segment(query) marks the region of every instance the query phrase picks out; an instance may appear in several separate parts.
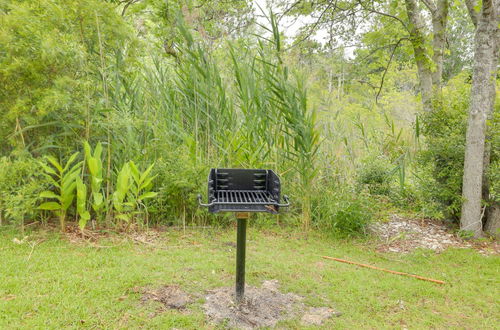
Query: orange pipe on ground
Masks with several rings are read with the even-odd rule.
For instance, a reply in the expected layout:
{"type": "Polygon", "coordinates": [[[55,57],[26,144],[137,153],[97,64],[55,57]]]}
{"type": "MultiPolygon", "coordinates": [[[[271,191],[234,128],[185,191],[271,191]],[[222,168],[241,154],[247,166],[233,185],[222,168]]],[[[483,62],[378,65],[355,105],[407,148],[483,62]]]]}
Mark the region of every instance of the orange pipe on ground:
{"type": "Polygon", "coordinates": [[[323,258],[345,263],[373,269],[382,271],[394,274],[412,277],[422,280],[436,283],[441,284],[445,284],[445,282],[440,280],[432,279],[416,275],[410,274],[407,273],[394,271],[373,266],[359,263],[342,259],[325,256],[323,256],[323,258]]]}

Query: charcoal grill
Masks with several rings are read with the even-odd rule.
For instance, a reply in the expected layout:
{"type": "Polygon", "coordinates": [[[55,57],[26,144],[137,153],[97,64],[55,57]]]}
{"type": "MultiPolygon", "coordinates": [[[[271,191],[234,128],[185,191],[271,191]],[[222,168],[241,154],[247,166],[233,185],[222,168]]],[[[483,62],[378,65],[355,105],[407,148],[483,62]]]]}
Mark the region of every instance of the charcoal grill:
{"type": "Polygon", "coordinates": [[[222,212],[235,212],[237,220],[237,250],[236,273],[236,302],[241,303],[244,297],[245,268],[246,232],[247,220],[250,212],[265,212],[275,214],[279,212],[280,207],[288,207],[290,203],[286,195],[283,196],[283,203],[281,203],[281,186],[279,177],[272,170],[256,169],[234,169],[214,168],[210,170],[208,178],[208,203],[203,203],[201,195],[198,195],[199,206],[208,207],[209,212],[213,213],[222,212]]]}
{"type": "Polygon", "coordinates": [[[252,169],[211,169],[208,178],[208,204],[201,203],[201,195],[198,195],[199,203],[202,206],[208,207],[210,212],[214,213],[219,212],[266,212],[275,214],[278,213],[280,207],[285,207],[289,206],[288,197],[283,195],[284,203],[280,204],[280,179],[272,170],[252,169]]]}

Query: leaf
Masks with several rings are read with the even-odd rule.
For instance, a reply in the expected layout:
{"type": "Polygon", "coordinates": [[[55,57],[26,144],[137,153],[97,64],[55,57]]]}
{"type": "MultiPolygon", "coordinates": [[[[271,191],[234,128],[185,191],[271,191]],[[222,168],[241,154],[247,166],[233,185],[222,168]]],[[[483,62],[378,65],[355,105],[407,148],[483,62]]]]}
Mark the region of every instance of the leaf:
{"type": "Polygon", "coordinates": [[[115,217],[118,219],[125,220],[123,221],[129,222],[130,220],[130,216],[127,214],[119,214],[115,217]]]}
{"type": "Polygon", "coordinates": [[[88,158],[87,161],[87,165],[88,163],[89,170],[92,176],[96,177],[98,173],[98,164],[97,159],[93,158],[88,158]]]}
{"type": "Polygon", "coordinates": [[[39,194],[40,199],[41,198],[54,198],[60,200],[60,196],[51,191],[44,191],[39,194]]]}
{"type": "Polygon", "coordinates": [[[68,173],[79,172],[83,163],[83,161],[81,161],[77,163],[68,171],[68,173]]]}
{"type": "Polygon", "coordinates": [[[143,194],[138,197],[139,200],[143,200],[156,197],[159,194],[156,192],[147,192],[143,194]]]}
{"type": "Polygon", "coordinates": [[[83,230],[85,227],[88,221],[89,219],[90,221],[90,213],[88,211],[84,211],[86,212],[80,214],[79,225],[80,230],[83,230]]]}
{"type": "Polygon", "coordinates": [[[64,167],[62,172],[65,172],[74,161],[79,154],[79,152],[74,152],[76,153],[72,154],[66,163],[65,167],[64,167]]]}
{"type": "Polygon", "coordinates": [[[84,214],[86,211],[87,188],[87,187],[82,181],[80,177],[77,177],[76,181],[77,199],[77,210],[80,215],[84,214]]]}
{"type": "Polygon", "coordinates": [[[47,159],[61,174],[63,172],[63,168],[62,167],[56,158],[52,156],[49,155],[44,157],[47,159]]]}
{"type": "Polygon", "coordinates": [[[151,171],[154,165],[154,163],[150,165],[142,174],[139,181],[141,182],[145,182],[144,181],[149,175],[149,174],[151,171]]]}
{"type": "Polygon", "coordinates": [[[53,168],[51,168],[42,162],[40,162],[40,164],[43,169],[46,173],[51,174],[56,176],[60,176],[59,175],[53,168]]]}
{"type": "Polygon", "coordinates": [[[61,204],[60,204],[56,202],[48,202],[41,204],[38,208],[38,209],[45,210],[60,210],[62,209],[61,204]]]}
{"type": "Polygon", "coordinates": [[[92,157],[91,148],[88,142],[89,141],[85,141],[84,143],[84,147],[85,157],[88,159],[92,157]]]}
{"type": "Polygon", "coordinates": [[[140,191],[146,188],[151,184],[152,180],[154,180],[156,178],[156,174],[155,176],[149,178],[144,182],[140,185],[139,190],[140,191]]]}
{"type": "Polygon", "coordinates": [[[129,162],[130,171],[135,182],[138,184],[140,179],[139,171],[134,162],[132,161],[129,162]]]}
{"type": "Polygon", "coordinates": [[[95,159],[100,160],[102,152],[102,144],[99,142],[98,142],[94,151],[94,158],[97,158],[95,159]]]}

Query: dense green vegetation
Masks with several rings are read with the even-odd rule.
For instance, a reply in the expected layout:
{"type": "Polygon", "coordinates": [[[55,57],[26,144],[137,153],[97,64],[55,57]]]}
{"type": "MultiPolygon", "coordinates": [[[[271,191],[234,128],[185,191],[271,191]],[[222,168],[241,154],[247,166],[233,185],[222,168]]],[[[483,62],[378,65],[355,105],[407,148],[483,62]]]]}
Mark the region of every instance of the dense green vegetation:
{"type": "MultiPolygon", "coordinates": [[[[0,3],[0,193],[0,222],[21,226],[35,221],[59,223],[63,231],[67,222],[78,224],[82,228],[111,227],[124,229],[139,228],[153,224],[227,224],[228,216],[208,216],[197,208],[195,196],[205,190],[206,175],[210,167],[272,168],[281,174],[285,192],[294,201],[290,212],[276,218],[276,222],[324,229],[339,236],[364,234],[366,225],[380,209],[397,207],[429,217],[456,221],[460,213],[466,114],[469,104],[471,58],[466,51],[471,48],[472,23],[463,21],[465,6],[450,10],[450,52],[445,54],[442,89],[432,112],[422,113],[417,70],[410,44],[398,37],[406,31],[387,16],[374,15],[366,22],[373,28],[362,30],[332,30],[323,44],[311,37],[314,26],[307,25],[294,36],[283,35],[278,21],[282,18],[249,2],[229,1],[222,4],[206,2],[118,1],[4,1],[0,3]],[[358,41],[354,51],[345,43],[352,38],[358,41]]],[[[498,199],[498,143],[492,143],[489,204],[498,199]]],[[[403,3],[388,1],[377,4],[406,23],[403,3]]],[[[311,14],[318,8],[304,4],[286,11],[290,17],[311,14]]],[[[489,122],[490,132],[497,132],[497,116],[489,122]]],[[[497,142],[499,134],[490,134],[491,141],[497,142]]],[[[341,19],[331,7],[327,13],[341,19]]],[[[286,8],[285,1],[274,9],[286,8]]]]}
{"type": "MultiPolygon", "coordinates": [[[[30,239],[22,244],[11,243],[12,232],[0,232],[0,266],[2,277],[0,288],[0,328],[136,328],[181,327],[187,329],[209,328],[202,311],[205,290],[231,285],[234,277],[234,249],[229,243],[234,242],[234,230],[224,231],[186,232],[170,230],[153,239],[144,237],[148,244],[117,236],[103,238],[93,243],[83,241],[70,243],[53,234],[40,232],[31,233],[30,239]],[[161,310],[158,302],[141,303],[143,289],[176,284],[193,296],[193,302],[188,305],[187,311],[161,310]]],[[[265,232],[258,230],[249,230],[247,276],[249,285],[261,286],[263,280],[278,279],[282,292],[292,292],[306,297],[305,304],[313,306],[330,306],[343,313],[340,317],[330,319],[320,328],[458,328],[493,329],[500,320],[497,312],[498,300],[498,276],[499,258],[483,256],[470,249],[451,249],[439,255],[422,249],[410,255],[383,254],[374,252],[369,242],[354,242],[331,240],[315,234],[307,238],[300,232],[265,232]],[[447,281],[445,286],[321,259],[322,255],[346,258],[387,268],[427,276],[447,281]]],[[[300,319],[278,324],[286,328],[300,328],[300,319]]]]}

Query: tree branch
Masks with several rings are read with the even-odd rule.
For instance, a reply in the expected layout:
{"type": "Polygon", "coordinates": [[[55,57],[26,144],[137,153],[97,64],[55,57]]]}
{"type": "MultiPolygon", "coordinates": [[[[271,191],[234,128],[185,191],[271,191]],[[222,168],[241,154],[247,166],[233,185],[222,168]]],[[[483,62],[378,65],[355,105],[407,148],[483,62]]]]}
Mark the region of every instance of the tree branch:
{"type": "Polygon", "coordinates": [[[380,86],[375,99],[376,103],[378,103],[378,99],[381,93],[383,86],[386,74],[387,74],[388,70],[394,56],[395,52],[399,45],[403,40],[409,40],[409,39],[405,37],[400,39],[399,39],[397,43],[395,45],[391,53],[390,58],[385,69],[382,77],[380,86]]]}
{"type": "MultiPolygon", "coordinates": [[[[310,37],[315,30],[318,25],[319,25],[321,20],[325,14],[332,6],[333,5],[329,3],[325,9],[323,10],[318,18],[314,23],[312,27],[310,28],[309,33],[302,38],[298,41],[286,49],[284,50],[286,51],[301,43],[310,37]]],[[[337,1],[335,1],[334,7],[336,7],[336,5],[337,1]]]]}
{"type": "Polygon", "coordinates": [[[435,3],[431,0],[421,0],[431,13],[435,12],[437,9],[437,7],[435,3]]]}
{"type": "Polygon", "coordinates": [[[405,22],[398,17],[390,14],[379,11],[374,8],[369,8],[365,6],[361,0],[357,0],[357,1],[362,8],[367,11],[383,16],[391,18],[397,21],[402,24],[402,25],[408,32],[408,28],[405,22]]]}

